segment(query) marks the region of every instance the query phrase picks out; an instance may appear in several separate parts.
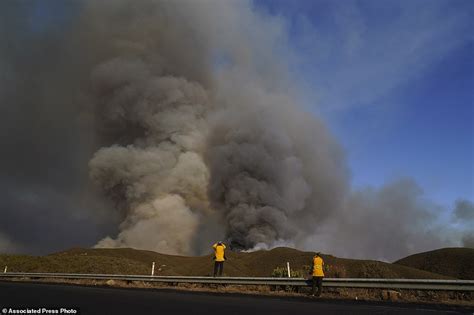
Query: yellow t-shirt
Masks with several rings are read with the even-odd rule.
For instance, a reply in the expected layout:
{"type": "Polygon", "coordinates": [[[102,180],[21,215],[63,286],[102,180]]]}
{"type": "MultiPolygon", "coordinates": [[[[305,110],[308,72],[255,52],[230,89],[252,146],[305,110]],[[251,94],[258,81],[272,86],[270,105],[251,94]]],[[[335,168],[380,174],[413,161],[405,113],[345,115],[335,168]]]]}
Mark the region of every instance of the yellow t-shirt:
{"type": "Polygon", "coordinates": [[[316,255],[313,259],[313,276],[320,277],[324,277],[323,267],[324,263],[323,259],[321,257],[317,256],[316,255]]]}
{"type": "Polygon", "coordinates": [[[216,244],[213,245],[214,250],[215,254],[215,261],[222,262],[220,261],[225,261],[225,257],[224,259],[225,253],[224,255],[226,246],[223,244],[220,245],[216,243],[216,244]]]}

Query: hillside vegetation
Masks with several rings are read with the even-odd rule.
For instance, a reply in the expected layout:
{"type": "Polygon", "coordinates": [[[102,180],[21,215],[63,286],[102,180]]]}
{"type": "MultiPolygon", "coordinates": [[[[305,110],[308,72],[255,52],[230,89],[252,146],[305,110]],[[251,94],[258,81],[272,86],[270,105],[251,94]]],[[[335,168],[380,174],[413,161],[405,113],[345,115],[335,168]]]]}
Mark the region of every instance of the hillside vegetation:
{"type": "MultiPolygon", "coordinates": [[[[109,249],[93,249],[75,248],[70,250],[44,256],[6,255],[0,255],[0,267],[7,265],[10,272],[60,272],[83,273],[136,274],[150,274],[152,262],[155,262],[155,275],[211,276],[213,267],[213,260],[211,255],[194,257],[167,255],[145,250],[137,250],[129,248],[109,249]]],[[[227,251],[226,255],[228,259],[224,268],[224,276],[271,276],[273,270],[278,267],[285,267],[288,261],[293,270],[299,270],[303,275],[308,275],[308,270],[314,253],[300,251],[290,248],[276,248],[269,251],[259,251],[248,253],[227,251]]],[[[382,278],[410,278],[443,279],[455,278],[454,274],[441,274],[419,269],[399,263],[393,264],[378,261],[366,260],[345,259],[323,254],[325,262],[329,269],[326,273],[326,277],[382,278]]]]}
{"type": "Polygon", "coordinates": [[[396,261],[394,264],[400,265],[440,274],[451,277],[461,279],[474,280],[474,249],[470,248],[444,248],[436,250],[415,254],[396,261]]]}

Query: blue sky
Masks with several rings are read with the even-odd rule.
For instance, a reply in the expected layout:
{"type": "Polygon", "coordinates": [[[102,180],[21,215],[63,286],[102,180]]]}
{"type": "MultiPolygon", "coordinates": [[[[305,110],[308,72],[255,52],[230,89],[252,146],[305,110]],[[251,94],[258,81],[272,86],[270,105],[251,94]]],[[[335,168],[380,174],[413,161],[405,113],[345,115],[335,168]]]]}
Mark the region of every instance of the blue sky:
{"type": "Polygon", "coordinates": [[[263,0],[254,2],[258,9],[272,15],[281,16],[288,27],[290,45],[296,50],[298,58],[295,62],[295,71],[309,95],[310,110],[323,118],[346,150],[354,187],[379,186],[389,181],[408,176],[414,178],[424,191],[425,197],[448,209],[452,207],[457,198],[474,199],[474,61],[473,30],[474,2],[458,0],[442,1],[435,0],[399,1],[307,1],[263,0]]]}

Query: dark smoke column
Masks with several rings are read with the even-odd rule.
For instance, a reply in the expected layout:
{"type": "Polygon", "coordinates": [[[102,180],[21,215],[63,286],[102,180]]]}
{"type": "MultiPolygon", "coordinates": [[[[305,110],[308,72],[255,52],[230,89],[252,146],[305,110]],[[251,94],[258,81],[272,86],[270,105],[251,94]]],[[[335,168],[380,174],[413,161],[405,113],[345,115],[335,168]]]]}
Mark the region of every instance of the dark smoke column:
{"type": "Polygon", "coordinates": [[[228,110],[215,121],[210,136],[206,161],[210,171],[209,198],[213,206],[223,214],[227,230],[227,238],[233,248],[243,249],[268,248],[280,245],[295,245],[299,237],[311,233],[315,226],[307,223],[318,221],[318,216],[336,207],[337,195],[343,191],[345,177],[340,175],[346,170],[338,147],[327,135],[323,126],[315,119],[309,119],[307,127],[300,127],[297,122],[305,115],[293,109],[293,113],[287,113],[285,99],[281,98],[281,103],[269,108],[261,104],[261,99],[255,99],[249,106],[243,105],[238,109],[228,110]],[[331,174],[324,172],[331,169],[336,170],[331,174]]]}

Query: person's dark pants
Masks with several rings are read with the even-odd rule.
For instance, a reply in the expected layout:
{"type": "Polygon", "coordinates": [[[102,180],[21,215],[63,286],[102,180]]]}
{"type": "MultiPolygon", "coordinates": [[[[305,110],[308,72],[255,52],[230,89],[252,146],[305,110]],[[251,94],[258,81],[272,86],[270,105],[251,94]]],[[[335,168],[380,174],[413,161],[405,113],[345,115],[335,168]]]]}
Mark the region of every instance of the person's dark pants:
{"type": "Polygon", "coordinates": [[[214,277],[218,276],[222,276],[223,271],[224,261],[215,261],[214,268],[214,277]]]}
{"type": "Polygon", "coordinates": [[[317,296],[320,296],[322,291],[322,287],[323,277],[313,276],[312,280],[312,294],[315,295],[316,295],[316,288],[318,288],[317,296]]]}

